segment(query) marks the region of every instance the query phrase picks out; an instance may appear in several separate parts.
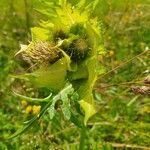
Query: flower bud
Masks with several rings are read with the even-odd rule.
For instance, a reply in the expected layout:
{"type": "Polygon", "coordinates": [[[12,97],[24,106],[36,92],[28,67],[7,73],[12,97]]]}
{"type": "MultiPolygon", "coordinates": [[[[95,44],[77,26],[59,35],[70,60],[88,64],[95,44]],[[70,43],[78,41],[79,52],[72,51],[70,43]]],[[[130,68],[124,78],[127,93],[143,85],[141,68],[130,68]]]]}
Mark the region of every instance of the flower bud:
{"type": "Polygon", "coordinates": [[[31,66],[35,64],[36,65],[38,66],[44,63],[53,63],[57,61],[60,57],[60,53],[59,49],[55,47],[51,44],[47,42],[42,42],[43,41],[39,42],[33,42],[29,44],[28,48],[24,51],[22,53],[23,60],[30,64],[31,66]]]}
{"type": "Polygon", "coordinates": [[[67,49],[66,53],[68,53],[68,54],[71,58],[72,60],[76,61],[86,58],[87,55],[89,54],[90,50],[87,40],[82,38],[80,38],[75,40],[74,40],[67,49]]]}

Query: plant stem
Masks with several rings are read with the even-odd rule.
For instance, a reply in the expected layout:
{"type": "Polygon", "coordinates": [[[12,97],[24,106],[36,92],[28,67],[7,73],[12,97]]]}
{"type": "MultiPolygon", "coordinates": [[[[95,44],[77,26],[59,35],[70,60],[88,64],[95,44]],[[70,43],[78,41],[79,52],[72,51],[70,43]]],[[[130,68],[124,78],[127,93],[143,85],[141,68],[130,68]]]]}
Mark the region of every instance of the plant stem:
{"type": "Polygon", "coordinates": [[[141,53],[135,56],[124,62],[118,66],[107,72],[99,76],[99,78],[101,78],[109,74],[122,67],[130,62],[135,59],[148,52],[149,52],[149,48],[148,50],[145,50],[141,53]]]}
{"type": "Polygon", "coordinates": [[[86,128],[84,127],[82,127],[80,134],[80,141],[79,150],[84,150],[85,146],[85,142],[86,132],[86,128]]]}
{"type": "Polygon", "coordinates": [[[26,24],[27,31],[29,31],[30,27],[30,20],[29,7],[28,9],[29,6],[27,2],[27,0],[24,0],[25,10],[26,24]]]}
{"type": "Polygon", "coordinates": [[[132,82],[133,81],[129,82],[125,82],[117,84],[113,84],[102,86],[100,86],[101,90],[102,88],[106,88],[114,86],[127,86],[132,87],[129,85],[136,84],[140,85],[138,84],[142,85],[140,84],[145,85],[149,85],[144,83],[143,84],[143,80],[140,81],[132,82]]]}

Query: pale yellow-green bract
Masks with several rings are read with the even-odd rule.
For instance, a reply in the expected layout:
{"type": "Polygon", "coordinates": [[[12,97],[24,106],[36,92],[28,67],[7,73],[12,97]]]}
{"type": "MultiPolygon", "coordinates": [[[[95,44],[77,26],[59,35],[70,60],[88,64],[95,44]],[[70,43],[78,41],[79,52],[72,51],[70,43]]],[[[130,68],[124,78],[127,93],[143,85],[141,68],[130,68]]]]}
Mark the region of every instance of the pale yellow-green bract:
{"type": "MultiPolygon", "coordinates": [[[[55,91],[60,91],[65,86],[66,82],[70,82],[74,87],[74,81],[76,81],[77,87],[76,91],[78,92],[80,98],[79,103],[81,107],[85,114],[84,123],[86,125],[89,118],[95,114],[96,110],[92,93],[93,88],[94,84],[97,79],[97,75],[96,71],[97,65],[97,55],[103,51],[103,46],[101,40],[101,29],[97,18],[92,18],[88,10],[87,12],[88,7],[83,11],[80,6],[81,4],[74,7],[65,1],[60,1],[58,7],[51,4],[51,6],[55,8],[55,12],[53,15],[49,16],[48,20],[40,22],[40,27],[35,27],[31,29],[32,35],[32,39],[31,43],[34,42],[45,41],[50,43],[54,43],[56,47],[60,49],[60,53],[62,53],[62,57],[58,60],[52,64],[45,65],[41,65],[38,69],[30,73],[24,74],[24,77],[30,80],[34,84],[39,87],[46,87],[55,91]],[[87,42],[90,48],[90,51],[86,58],[78,62],[74,62],[64,49],[62,45],[69,44],[75,39],[82,38],[85,36],[87,42]],[[55,33],[59,32],[57,31],[62,31],[65,35],[65,39],[58,38],[57,43],[53,38],[55,33]],[[75,29],[75,33],[71,31],[72,27],[79,24],[83,28],[85,29],[81,31],[81,28],[75,29]],[[84,79],[83,83],[77,80],[77,79],[84,79]]],[[[23,51],[28,51],[29,46],[23,46],[19,53],[23,53],[23,51]]]]}

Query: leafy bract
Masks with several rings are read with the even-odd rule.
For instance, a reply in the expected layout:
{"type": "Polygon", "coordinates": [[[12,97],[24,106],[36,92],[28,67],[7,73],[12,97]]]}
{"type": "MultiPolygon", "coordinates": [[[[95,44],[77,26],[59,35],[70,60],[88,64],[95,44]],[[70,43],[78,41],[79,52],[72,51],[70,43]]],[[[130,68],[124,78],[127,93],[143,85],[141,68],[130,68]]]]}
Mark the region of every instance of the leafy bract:
{"type": "Polygon", "coordinates": [[[82,100],[79,102],[81,106],[85,113],[84,124],[86,125],[87,122],[90,117],[96,113],[96,107],[95,109],[94,99],[92,93],[94,84],[97,79],[97,70],[96,72],[97,66],[97,56],[99,51],[98,47],[99,48],[100,43],[101,35],[99,27],[97,27],[97,24],[93,24],[93,27],[91,24],[87,24],[88,33],[90,36],[91,47],[92,47],[91,55],[85,62],[85,68],[87,68],[88,72],[88,80],[84,81],[78,90],[79,95],[82,100]]]}
{"type": "MultiPolygon", "coordinates": [[[[80,103],[80,105],[84,111],[85,113],[84,124],[85,126],[87,122],[90,117],[96,113],[95,107],[91,104],[85,101],[87,99],[83,100],[80,100],[79,105],[80,103]]],[[[91,95],[91,99],[94,99],[92,97],[91,95]]]]}
{"type": "Polygon", "coordinates": [[[32,38],[33,41],[39,40],[44,41],[48,40],[50,38],[49,35],[50,35],[48,30],[43,28],[37,27],[33,27],[35,28],[31,28],[32,38]]]}
{"type": "Polygon", "coordinates": [[[31,81],[35,86],[40,87],[45,87],[53,91],[57,91],[61,89],[65,86],[66,82],[66,78],[68,66],[68,62],[64,56],[63,58],[59,60],[55,63],[54,64],[49,66],[50,65],[43,66],[35,71],[30,73],[28,73],[21,75],[17,75],[14,77],[22,79],[27,79],[31,81]]]}

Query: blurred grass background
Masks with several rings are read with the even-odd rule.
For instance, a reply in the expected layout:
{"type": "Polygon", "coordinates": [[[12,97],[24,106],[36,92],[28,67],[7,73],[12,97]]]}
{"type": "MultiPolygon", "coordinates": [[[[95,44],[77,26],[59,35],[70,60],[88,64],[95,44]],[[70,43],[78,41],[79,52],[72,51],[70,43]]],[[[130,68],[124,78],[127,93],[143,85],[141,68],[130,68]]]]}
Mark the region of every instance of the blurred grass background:
{"type": "MultiPolygon", "coordinates": [[[[14,133],[23,123],[25,119],[32,116],[26,114],[24,109],[16,98],[11,95],[13,79],[9,76],[18,65],[14,58],[14,54],[19,50],[20,43],[26,44],[31,40],[30,28],[37,24],[44,17],[36,12],[35,7],[40,7],[39,1],[35,0],[29,1],[31,0],[0,0],[0,30],[1,28],[0,37],[0,150],[30,150],[37,149],[41,150],[52,149],[77,149],[79,142],[79,130],[73,125],[63,120],[58,122],[59,118],[55,120],[51,123],[46,115],[32,128],[29,131],[18,137],[9,141],[4,140],[5,137],[14,133]]],[[[117,149],[145,149],[150,147],[150,97],[133,94],[130,89],[132,84],[127,84],[121,85],[121,83],[142,81],[141,80],[150,73],[150,53],[148,52],[134,59],[121,67],[104,76],[101,76],[97,82],[97,90],[99,93],[97,103],[99,111],[89,122],[89,131],[87,134],[87,149],[102,149],[106,150],[117,149]]],[[[150,47],[150,4],[149,0],[100,0],[101,5],[97,9],[97,15],[101,16],[103,24],[104,43],[106,51],[104,58],[99,58],[100,66],[100,71],[104,72],[108,72],[133,57],[141,53],[150,47]]]]}

